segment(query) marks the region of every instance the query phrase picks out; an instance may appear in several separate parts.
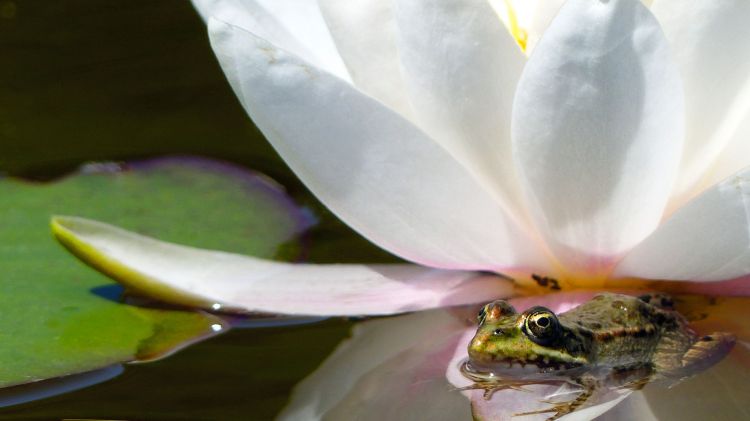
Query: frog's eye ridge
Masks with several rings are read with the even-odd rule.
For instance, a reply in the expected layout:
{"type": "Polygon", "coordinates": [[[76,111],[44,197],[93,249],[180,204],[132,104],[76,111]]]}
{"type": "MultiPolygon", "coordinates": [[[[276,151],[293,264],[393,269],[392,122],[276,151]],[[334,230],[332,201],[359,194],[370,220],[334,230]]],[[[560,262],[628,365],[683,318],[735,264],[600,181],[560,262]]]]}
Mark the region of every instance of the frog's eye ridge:
{"type": "Polygon", "coordinates": [[[535,307],[526,311],[524,320],[523,331],[531,340],[541,345],[546,345],[557,339],[560,333],[560,327],[558,319],[553,312],[546,308],[542,307],[535,307]]]}
{"type": "Polygon", "coordinates": [[[481,325],[484,321],[486,317],[487,311],[487,305],[485,305],[479,310],[477,318],[479,324],[481,325]]]}
{"type": "Polygon", "coordinates": [[[516,310],[507,301],[501,300],[496,300],[485,305],[480,311],[478,317],[480,324],[481,324],[487,320],[492,321],[496,321],[504,317],[511,315],[516,314],[516,310]]]}

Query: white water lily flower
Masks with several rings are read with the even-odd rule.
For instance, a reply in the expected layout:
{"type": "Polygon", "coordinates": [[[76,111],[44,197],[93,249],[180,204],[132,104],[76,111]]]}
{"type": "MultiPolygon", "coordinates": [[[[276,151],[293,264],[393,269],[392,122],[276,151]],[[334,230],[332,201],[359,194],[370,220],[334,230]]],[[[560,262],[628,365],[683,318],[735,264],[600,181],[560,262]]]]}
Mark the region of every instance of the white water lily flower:
{"type": "Polygon", "coordinates": [[[656,0],[651,10],[636,0],[607,1],[568,0],[547,29],[541,29],[560,4],[535,2],[525,15],[510,2],[477,0],[391,1],[244,1],[195,1],[208,23],[212,45],[231,84],[248,113],[294,171],[333,212],[367,238],[402,258],[434,268],[491,271],[517,276],[523,282],[532,272],[557,279],[562,287],[601,285],[605,280],[634,278],[703,281],[725,280],[750,274],[750,255],[744,166],[750,162],[743,124],[750,109],[750,55],[744,51],[750,6],[742,2],[656,0]],[[512,34],[520,34],[529,54],[527,58],[512,34]]]}
{"type": "MultiPolygon", "coordinates": [[[[749,4],[741,0],[654,1],[651,10],[636,0],[541,2],[467,0],[395,1],[335,0],[196,0],[195,5],[208,22],[212,47],[242,105],[297,175],[337,216],[375,244],[420,266],[294,265],[170,245],[83,221],[58,220],[58,236],[91,245],[76,252],[98,267],[114,262],[125,268],[112,276],[141,289],[148,289],[164,299],[204,305],[214,303],[251,310],[308,314],[383,314],[483,301],[510,294],[511,285],[493,272],[513,277],[518,284],[542,283],[560,289],[612,286],[643,286],[631,280],[716,281],[736,279],[750,273],[750,220],[747,207],[750,118],[750,55],[747,51],[749,4]]],[[[721,284],[721,294],[747,294],[746,281],[721,284]]]]}
{"type": "MultiPolygon", "coordinates": [[[[677,281],[738,281],[716,284],[722,294],[748,294],[748,283],[738,278],[750,274],[750,221],[747,202],[750,155],[750,46],[750,4],[744,0],[651,0],[573,0],[563,1],[485,0],[193,0],[209,27],[211,44],[230,83],[249,115],[308,188],[345,222],[378,246],[419,265],[296,265],[164,243],[100,223],[74,218],[58,218],[52,223],[57,237],[79,257],[125,284],[168,301],[211,307],[216,305],[247,310],[302,314],[384,314],[486,301],[512,294],[512,284],[494,273],[509,275],[522,285],[537,282],[561,289],[612,286],[643,286],[633,279],[677,281]]],[[[397,373],[401,361],[423,361],[425,356],[406,344],[357,371],[321,368],[320,381],[337,383],[351,374],[354,390],[301,385],[288,411],[290,417],[348,416],[382,377],[397,373]]],[[[473,328],[439,316],[442,336],[439,374],[459,385],[451,355],[465,356],[466,339],[473,328]]],[[[474,396],[475,415],[508,416],[508,398],[489,404],[474,396]]],[[[588,419],[609,409],[624,396],[613,396],[565,419],[588,419]]],[[[549,295],[548,306],[559,311],[566,296],[549,295]]],[[[418,331],[423,316],[418,314],[401,326],[418,331]]]]}

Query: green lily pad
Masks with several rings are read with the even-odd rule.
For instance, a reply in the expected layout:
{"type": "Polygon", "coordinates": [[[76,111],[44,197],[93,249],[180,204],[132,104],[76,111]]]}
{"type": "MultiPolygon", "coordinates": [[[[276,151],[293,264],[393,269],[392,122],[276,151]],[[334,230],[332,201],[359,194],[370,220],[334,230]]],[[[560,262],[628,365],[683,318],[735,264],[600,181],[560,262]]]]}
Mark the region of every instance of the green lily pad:
{"type": "Polygon", "coordinates": [[[0,368],[0,388],[95,369],[119,362],[159,358],[179,347],[223,329],[223,322],[217,317],[195,312],[137,307],[119,302],[119,286],[79,262],[52,239],[49,230],[49,218],[55,214],[83,215],[126,226],[136,231],[196,246],[269,257],[309,224],[309,219],[270,181],[226,165],[210,161],[190,159],[151,161],[127,165],[88,165],[83,171],[56,182],[41,184],[12,179],[0,179],[0,268],[0,368]]]}

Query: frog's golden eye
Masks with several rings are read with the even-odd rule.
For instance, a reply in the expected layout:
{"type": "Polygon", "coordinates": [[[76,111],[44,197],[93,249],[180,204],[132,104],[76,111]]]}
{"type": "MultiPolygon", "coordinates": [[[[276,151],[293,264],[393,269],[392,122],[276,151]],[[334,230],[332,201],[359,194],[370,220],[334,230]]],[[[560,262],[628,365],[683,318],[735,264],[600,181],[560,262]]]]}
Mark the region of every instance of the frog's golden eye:
{"type": "Polygon", "coordinates": [[[525,334],[533,341],[541,345],[546,345],[552,342],[559,336],[560,330],[559,321],[553,312],[543,307],[534,307],[525,312],[523,329],[525,334]]]}

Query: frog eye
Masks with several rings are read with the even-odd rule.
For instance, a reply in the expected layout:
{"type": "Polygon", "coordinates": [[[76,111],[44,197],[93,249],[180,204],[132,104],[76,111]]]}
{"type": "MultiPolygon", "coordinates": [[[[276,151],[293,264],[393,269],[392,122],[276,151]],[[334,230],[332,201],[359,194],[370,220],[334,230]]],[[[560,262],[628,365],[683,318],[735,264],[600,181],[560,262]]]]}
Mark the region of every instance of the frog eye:
{"type": "Polygon", "coordinates": [[[524,332],[534,342],[541,345],[547,345],[556,339],[560,332],[560,326],[557,318],[553,312],[543,307],[535,307],[526,311],[524,323],[524,332]]]}

